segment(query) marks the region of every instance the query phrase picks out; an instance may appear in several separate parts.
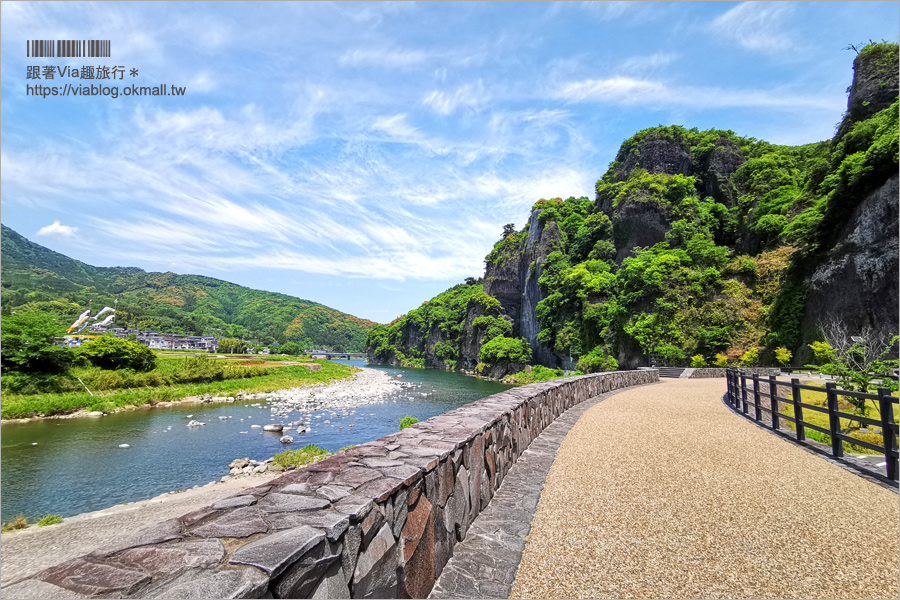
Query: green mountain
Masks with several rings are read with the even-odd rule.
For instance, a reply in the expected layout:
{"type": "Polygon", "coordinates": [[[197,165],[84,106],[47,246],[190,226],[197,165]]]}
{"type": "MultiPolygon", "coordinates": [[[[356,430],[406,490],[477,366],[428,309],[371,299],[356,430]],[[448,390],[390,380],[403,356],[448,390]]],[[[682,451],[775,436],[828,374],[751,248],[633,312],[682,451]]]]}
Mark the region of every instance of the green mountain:
{"type": "Polygon", "coordinates": [[[649,364],[651,355],[682,366],[694,361],[737,363],[747,353],[757,353],[761,362],[774,364],[777,347],[792,351],[795,365],[809,362],[809,345],[827,322],[837,318],[853,330],[869,327],[897,332],[898,316],[898,45],[872,43],[857,54],[846,113],[833,139],[797,147],[781,146],[719,130],[702,131],[675,126],[647,128],[625,141],[604,175],[597,181],[595,198],[543,199],[534,205],[528,224],[518,233],[507,230],[486,259],[482,299],[469,287],[450,290],[390,324],[373,327],[368,340],[369,359],[383,363],[471,369],[496,377],[521,368],[528,355],[516,341],[528,342],[531,362],[550,367],[572,366],[575,359],[584,358],[583,367],[607,367],[614,358],[623,369],[649,364]]]}
{"type": "Polygon", "coordinates": [[[95,310],[118,301],[116,323],[120,326],[197,335],[206,334],[256,340],[265,343],[296,341],[306,346],[325,346],[344,351],[363,351],[368,330],[376,323],[349,315],[317,303],[282,294],[251,289],[220,280],[201,276],[150,272],[134,267],[94,267],[33,243],[3,224],[0,239],[2,261],[0,284],[4,312],[20,306],[56,312],[63,318],[75,318],[92,299],[95,310]]]}

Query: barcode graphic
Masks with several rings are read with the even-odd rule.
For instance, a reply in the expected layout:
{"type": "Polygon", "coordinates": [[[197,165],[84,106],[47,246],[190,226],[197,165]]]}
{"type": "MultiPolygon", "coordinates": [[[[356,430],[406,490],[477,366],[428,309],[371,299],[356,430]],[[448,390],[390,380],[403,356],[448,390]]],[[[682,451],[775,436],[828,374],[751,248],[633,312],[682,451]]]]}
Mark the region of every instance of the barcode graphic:
{"type": "Polygon", "coordinates": [[[110,57],[110,50],[111,44],[110,40],[28,40],[26,46],[26,57],[110,57]]]}

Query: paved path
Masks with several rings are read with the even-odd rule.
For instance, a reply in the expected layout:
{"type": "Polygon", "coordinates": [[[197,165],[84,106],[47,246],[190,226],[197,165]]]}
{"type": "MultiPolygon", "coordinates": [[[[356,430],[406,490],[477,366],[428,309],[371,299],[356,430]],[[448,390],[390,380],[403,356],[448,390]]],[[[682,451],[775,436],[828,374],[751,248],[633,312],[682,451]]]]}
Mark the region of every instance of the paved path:
{"type": "Polygon", "coordinates": [[[702,380],[665,380],[661,385],[624,391],[589,409],[564,439],[545,484],[510,597],[549,598],[719,597],[898,598],[900,573],[900,506],[895,493],[817,457],[731,413],[721,400],[725,385],[722,379],[702,380]]]}
{"type": "MultiPolygon", "coordinates": [[[[622,392],[617,390],[593,398],[569,409],[546,428],[529,446],[509,472],[487,508],[480,513],[469,529],[465,540],[453,548],[453,554],[435,584],[429,598],[508,598],[542,492],[545,480],[555,460],[558,448],[574,425],[587,410],[597,403],[622,392]]],[[[652,386],[642,386],[646,393],[653,394],[652,386]]]]}

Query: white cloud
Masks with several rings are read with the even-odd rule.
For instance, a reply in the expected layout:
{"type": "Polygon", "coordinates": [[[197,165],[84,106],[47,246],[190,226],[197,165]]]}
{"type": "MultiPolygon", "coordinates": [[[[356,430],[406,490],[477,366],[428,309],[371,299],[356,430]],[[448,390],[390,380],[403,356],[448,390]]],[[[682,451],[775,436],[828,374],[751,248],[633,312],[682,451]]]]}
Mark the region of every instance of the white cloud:
{"type": "Polygon", "coordinates": [[[843,96],[801,95],[785,89],[751,90],[671,85],[658,81],[618,76],[605,79],[590,79],[567,83],[551,93],[552,97],[573,102],[602,102],[621,105],[663,107],[681,107],[699,109],[759,107],[792,110],[813,110],[832,111],[844,102],[843,96]]]}
{"type": "Polygon", "coordinates": [[[420,51],[391,49],[384,48],[378,49],[359,48],[347,52],[340,57],[339,63],[343,65],[388,68],[400,68],[416,66],[424,63],[429,59],[429,55],[420,51]]]}
{"type": "Polygon", "coordinates": [[[618,67],[621,72],[631,74],[644,75],[670,65],[679,58],[679,54],[671,53],[660,52],[649,55],[637,56],[631,57],[623,61],[618,67]]]}
{"type": "Polygon", "coordinates": [[[57,220],[51,224],[41,228],[37,233],[37,235],[44,236],[62,236],[66,237],[71,236],[77,231],[77,227],[73,227],[59,224],[61,222],[57,220]]]}
{"type": "Polygon", "coordinates": [[[431,108],[436,112],[443,115],[449,115],[461,107],[474,107],[485,104],[491,100],[490,94],[485,91],[483,83],[480,79],[477,83],[464,85],[452,91],[433,91],[423,99],[423,103],[431,108]]]}
{"type": "Polygon", "coordinates": [[[783,52],[795,47],[795,41],[782,30],[783,22],[792,10],[790,3],[778,2],[754,2],[740,4],[713,20],[710,25],[711,30],[722,37],[734,40],[741,46],[749,50],[767,53],[783,52]]]}
{"type": "Polygon", "coordinates": [[[616,1],[591,1],[583,2],[579,5],[602,21],[610,21],[618,19],[628,14],[641,6],[641,3],[631,1],[620,0],[616,1]]]}

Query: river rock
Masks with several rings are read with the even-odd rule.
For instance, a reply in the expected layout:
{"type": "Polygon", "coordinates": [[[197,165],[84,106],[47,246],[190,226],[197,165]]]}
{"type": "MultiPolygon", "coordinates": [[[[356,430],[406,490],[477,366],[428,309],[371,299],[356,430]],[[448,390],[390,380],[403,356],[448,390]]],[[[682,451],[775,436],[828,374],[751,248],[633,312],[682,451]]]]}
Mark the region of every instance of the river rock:
{"type": "Polygon", "coordinates": [[[122,448],[130,448],[130,445],[128,444],[121,444],[117,447],[122,448]]]}
{"type": "Polygon", "coordinates": [[[233,460],[229,465],[230,468],[236,468],[241,469],[249,464],[249,458],[245,458],[237,459],[233,460]]]}
{"type": "Polygon", "coordinates": [[[191,420],[187,425],[187,427],[192,428],[193,428],[205,425],[205,423],[194,420],[191,420]]]}
{"type": "Polygon", "coordinates": [[[265,431],[276,432],[280,432],[283,430],[284,426],[283,424],[268,424],[263,427],[264,432],[265,431]]]}
{"type": "Polygon", "coordinates": [[[292,444],[294,440],[292,436],[285,435],[280,438],[280,442],[283,444],[292,444]]]}

